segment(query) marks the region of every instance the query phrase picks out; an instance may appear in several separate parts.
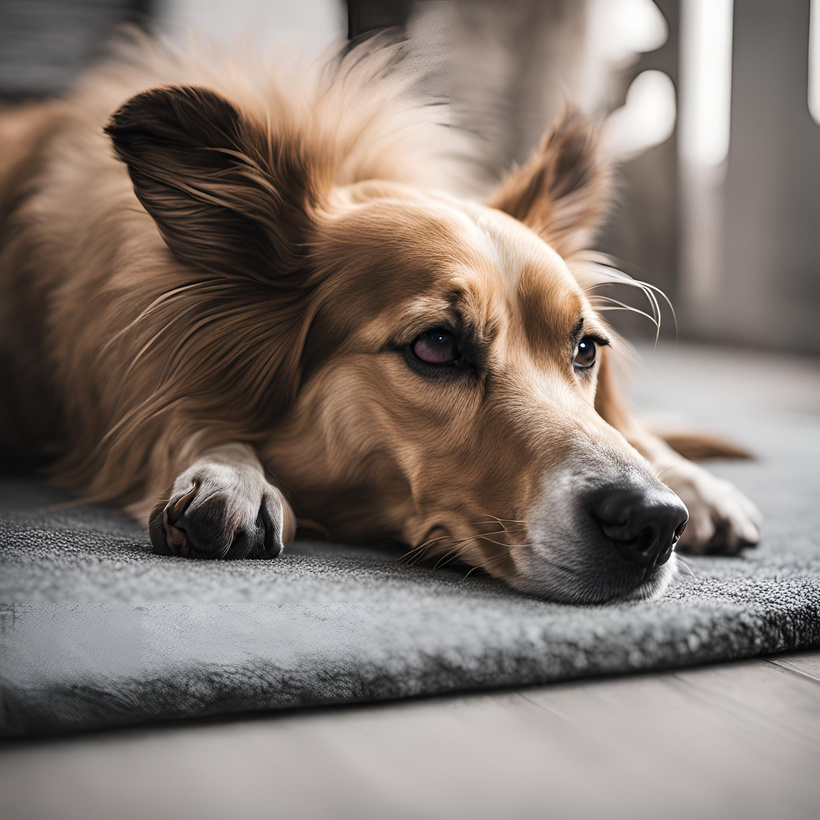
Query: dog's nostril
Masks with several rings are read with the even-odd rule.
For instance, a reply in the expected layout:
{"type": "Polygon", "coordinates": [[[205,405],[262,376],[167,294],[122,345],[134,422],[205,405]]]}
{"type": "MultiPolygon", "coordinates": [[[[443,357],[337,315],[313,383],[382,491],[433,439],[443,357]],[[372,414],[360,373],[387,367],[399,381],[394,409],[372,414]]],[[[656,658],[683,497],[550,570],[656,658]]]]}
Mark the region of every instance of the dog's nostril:
{"type": "MultiPolygon", "coordinates": [[[[620,554],[631,562],[644,566],[657,563],[663,550],[663,545],[658,530],[653,527],[646,527],[634,538],[625,540],[619,539],[612,539],[620,554]]],[[[671,540],[667,547],[672,548],[671,540]]]]}
{"type": "Polygon", "coordinates": [[[652,526],[646,526],[639,534],[635,540],[635,546],[639,551],[644,552],[651,550],[658,537],[658,533],[656,528],[652,526]]]}
{"type": "Polygon", "coordinates": [[[682,503],[669,491],[661,493],[647,492],[640,488],[619,486],[599,489],[590,499],[590,512],[606,537],[629,562],[646,567],[661,565],[667,561],[685,526],[689,516],[682,503]]]}

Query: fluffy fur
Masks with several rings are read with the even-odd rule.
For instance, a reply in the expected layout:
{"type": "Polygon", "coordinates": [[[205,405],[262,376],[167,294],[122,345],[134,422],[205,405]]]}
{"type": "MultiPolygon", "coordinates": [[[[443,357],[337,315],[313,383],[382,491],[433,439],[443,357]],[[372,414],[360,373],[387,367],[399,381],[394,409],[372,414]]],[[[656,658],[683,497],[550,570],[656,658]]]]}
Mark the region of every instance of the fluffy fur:
{"type": "Polygon", "coordinates": [[[601,346],[592,369],[573,367],[579,339],[612,337],[587,292],[582,256],[606,207],[609,173],[598,153],[596,128],[567,108],[523,168],[512,171],[485,206],[444,193],[453,165],[441,148],[443,133],[413,99],[394,45],[377,40],[322,64],[288,63],[273,67],[139,42],[93,72],[65,100],[0,114],[0,374],[11,398],[0,408],[0,449],[8,459],[46,459],[55,481],[88,499],[117,504],[146,520],[157,552],[204,557],[276,556],[294,533],[298,517],[345,539],[395,539],[414,547],[413,556],[457,557],[526,590],[573,602],[656,594],[671,578],[675,560],[637,567],[624,560],[599,531],[583,501],[599,487],[627,487],[658,504],[678,505],[657,475],[686,501],[693,519],[685,536],[692,548],[735,550],[757,540],[756,512],[738,492],[683,459],[635,422],[618,395],[609,351],[601,346]],[[413,358],[414,342],[431,328],[447,328],[458,340],[460,360],[448,369],[426,370],[413,358]]]}

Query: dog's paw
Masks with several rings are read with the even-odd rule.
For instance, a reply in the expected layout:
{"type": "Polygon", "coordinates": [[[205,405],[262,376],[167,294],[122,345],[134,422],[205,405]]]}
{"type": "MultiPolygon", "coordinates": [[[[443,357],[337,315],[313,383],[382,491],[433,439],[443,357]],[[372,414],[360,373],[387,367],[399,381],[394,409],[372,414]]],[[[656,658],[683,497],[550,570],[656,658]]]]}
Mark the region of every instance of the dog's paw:
{"type": "Polygon", "coordinates": [[[679,543],[679,548],[694,554],[736,554],[744,548],[756,545],[760,539],[760,526],[762,518],[754,504],[729,482],[718,478],[696,464],[685,462],[668,469],[660,477],[681,499],[689,510],[689,521],[679,543]]]}
{"type": "Polygon", "coordinates": [[[208,559],[271,558],[279,555],[295,529],[295,520],[290,507],[277,489],[266,481],[259,471],[243,466],[236,467],[223,464],[200,464],[183,473],[175,482],[169,498],[158,503],[150,515],[149,532],[155,554],[208,559]]]}

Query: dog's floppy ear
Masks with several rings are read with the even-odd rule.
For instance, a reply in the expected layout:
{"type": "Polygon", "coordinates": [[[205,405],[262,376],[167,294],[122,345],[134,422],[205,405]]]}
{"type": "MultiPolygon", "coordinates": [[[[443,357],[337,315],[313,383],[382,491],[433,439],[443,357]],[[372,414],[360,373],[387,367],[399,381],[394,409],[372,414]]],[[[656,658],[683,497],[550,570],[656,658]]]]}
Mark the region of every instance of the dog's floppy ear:
{"type": "Polygon", "coordinates": [[[569,105],[566,105],[528,162],[522,168],[515,168],[505,179],[487,204],[509,214],[533,229],[563,257],[589,247],[608,202],[610,172],[600,153],[598,129],[569,105]]]}
{"type": "Polygon", "coordinates": [[[252,123],[232,103],[214,91],[200,87],[167,86],[149,90],[130,99],[113,116],[105,130],[112,139],[117,156],[127,164],[137,197],[156,223],[167,245],[180,261],[209,271],[243,274],[272,283],[284,283],[304,262],[300,250],[311,221],[309,214],[316,201],[308,168],[296,152],[269,139],[265,129],[252,123]]]}

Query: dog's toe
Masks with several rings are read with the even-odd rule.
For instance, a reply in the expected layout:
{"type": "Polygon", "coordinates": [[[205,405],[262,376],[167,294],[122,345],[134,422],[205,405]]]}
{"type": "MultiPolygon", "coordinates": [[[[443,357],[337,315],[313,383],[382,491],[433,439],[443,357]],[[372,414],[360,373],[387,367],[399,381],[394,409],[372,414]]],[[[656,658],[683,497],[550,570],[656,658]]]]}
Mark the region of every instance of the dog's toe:
{"type": "Polygon", "coordinates": [[[243,482],[232,485],[223,481],[219,483],[204,477],[174,494],[169,501],[156,505],[148,524],[154,553],[164,555],[173,555],[189,558],[210,559],[273,558],[282,553],[284,540],[284,505],[278,491],[269,486],[256,486],[243,482]]]}
{"type": "Polygon", "coordinates": [[[663,479],[683,500],[690,512],[690,521],[680,541],[680,548],[694,554],[711,554],[736,555],[746,548],[754,546],[760,541],[760,514],[755,506],[732,484],[716,477],[695,465],[689,463],[663,479]]]}

